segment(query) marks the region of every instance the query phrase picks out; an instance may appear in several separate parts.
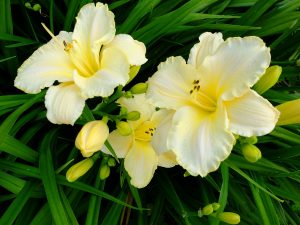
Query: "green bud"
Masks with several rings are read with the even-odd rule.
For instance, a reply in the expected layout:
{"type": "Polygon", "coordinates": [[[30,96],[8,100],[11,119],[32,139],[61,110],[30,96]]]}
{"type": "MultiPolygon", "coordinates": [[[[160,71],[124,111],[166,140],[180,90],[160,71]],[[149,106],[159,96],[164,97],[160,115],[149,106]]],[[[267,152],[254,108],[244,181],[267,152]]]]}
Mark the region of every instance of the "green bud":
{"type": "Polygon", "coordinates": [[[272,66],[268,68],[264,74],[262,76],[259,81],[255,84],[253,88],[257,93],[261,94],[265,92],[270,89],[270,88],[276,84],[281,74],[282,70],[282,68],[281,67],[276,65],[277,66],[272,66]]]}
{"type": "Polygon", "coordinates": [[[41,8],[40,4],[35,4],[32,9],[35,11],[40,11],[41,9],[41,8]]]}
{"type": "Polygon", "coordinates": [[[217,216],[218,219],[226,223],[236,225],[234,224],[239,224],[240,222],[240,216],[238,214],[231,212],[221,212],[223,213],[219,213],[217,216]]]}
{"type": "Polygon", "coordinates": [[[134,121],[138,120],[140,117],[140,112],[136,111],[132,111],[128,113],[127,114],[126,116],[127,120],[134,121]]]}
{"type": "Polygon", "coordinates": [[[242,151],[244,158],[248,161],[253,163],[257,161],[261,158],[262,154],[261,156],[261,152],[255,145],[249,144],[244,144],[242,147],[242,151]]]}
{"type": "Polygon", "coordinates": [[[123,115],[127,114],[127,108],[126,107],[122,107],[121,106],[119,115],[123,115]]]}
{"type": "Polygon", "coordinates": [[[130,69],[129,74],[130,80],[129,78],[128,84],[133,78],[134,80],[134,78],[137,74],[139,71],[141,66],[131,66],[130,69]]]}
{"type": "Polygon", "coordinates": [[[107,162],[107,165],[110,167],[114,167],[116,164],[116,162],[114,158],[109,158],[107,162]]]}
{"type": "Polygon", "coordinates": [[[110,167],[107,165],[105,164],[100,166],[99,175],[101,180],[104,180],[109,177],[110,173],[110,167]]]}
{"type": "Polygon", "coordinates": [[[93,166],[94,162],[94,160],[90,158],[87,158],[75,164],[71,167],[68,170],[66,174],[66,178],[69,182],[73,182],[75,181],[82,176],[93,166]]]}
{"type": "Polygon", "coordinates": [[[26,8],[31,9],[32,9],[32,7],[30,3],[31,2],[27,2],[24,4],[26,8]]]}
{"type": "Polygon", "coordinates": [[[207,216],[211,214],[211,212],[212,214],[214,210],[212,204],[208,204],[210,205],[205,205],[207,206],[203,207],[202,211],[201,209],[203,215],[207,216]]]}
{"type": "Polygon", "coordinates": [[[132,130],[128,122],[122,121],[118,121],[120,122],[117,122],[116,126],[119,133],[123,136],[127,136],[131,134],[132,132],[132,130]]]}
{"type": "Polygon", "coordinates": [[[148,84],[146,83],[139,83],[135,85],[130,89],[130,90],[132,94],[141,94],[146,92],[148,87],[148,84]]]}
{"type": "Polygon", "coordinates": [[[184,171],[186,172],[182,175],[185,177],[191,176],[189,175],[191,174],[187,171],[184,171]]]}
{"type": "Polygon", "coordinates": [[[300,98],[295,100],[289,101],[286,102],[276,106],[277,110],[279,110],[280,114],[277,124],[278,125],[285,125],[296,124],[300,124],[300,98]]]}
{"type": "Polygon", "coordinates": [[[212,203],[213,210],[216,211],[220,208],[220,204],[218,203],[212,203]]]}
{"type": "Polygon", "coordinates": [[[241,144],[256,144],[257,142],[257,137],[255,136],[251,136],[253,137],[241,137],[239,140],[241,144]]]}
{"type": "Polygon", "coordinates": [[[124,94],[124,97],[127,98],[132,98],[133,96],[133,95],[130,91],[126,91],[124,94]]]}

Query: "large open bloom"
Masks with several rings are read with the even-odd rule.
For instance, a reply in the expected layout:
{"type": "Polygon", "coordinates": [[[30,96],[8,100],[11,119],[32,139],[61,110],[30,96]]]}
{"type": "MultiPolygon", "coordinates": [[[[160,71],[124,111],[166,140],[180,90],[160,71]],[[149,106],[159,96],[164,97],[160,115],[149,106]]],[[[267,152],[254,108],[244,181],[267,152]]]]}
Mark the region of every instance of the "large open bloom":
{"type": "Polygon", "coordinates": [[[47,110],[47,117],[52,123],[61,124],[73,124],[81,114],[85,104],[85,100],[97,96],[105,97],[111,95],[117,85],[125,85],[129,79],[129,72],[130,66],[135,65],[139,66],[147,61],[145,57],[146,48],[144,44],[133,39],[130,35],[122,34],[115,35],[115,25],[113,12],[109,11],[107,5],[100,3],[91,3],[82,7],[78,14],[73,33],[69,32],[61,31],[58,35],[53,37],[49,42],[38,49],[26,60],[18,70],[18,74],[15,80],[15,86],[27,93],[37,93],[46,87],[50,87],[46,93],[45,102],[47,110]],[[52,86],[56,80],[62,84],[52,86]]]}
{"type": "Polygon", "coordinates": [[[182,57],[171,57],[159,65],[158,70],[149,80],[148,97],[159,107],[176,110],[172,120],[171,130],[167,140],[167,147],[176,153],[178,163],[191,174],[205,176],[210,172],[216,170],[221,162],[229,155],[235,142],[234,133],[246,137],[263,135],[272,131],[277,121],[279,113],[269,102],[250,89],[264,73],[270,62],[270,51],[259,37],[229,38],[224,42],[221,33],[205,33],[200,36],[200,42],[192,47],[187,64],[182,57]]]}
{"type": "MultiPolygon", "coordinates": [[[[157,167],[158,166],[167,167],[171,167],[177,164],[174,153],[172,151],[168,151],[166,144],[166,139],[171,123],[171,119],[173,115],[173,112],[169,110],[162,110],[156,111],[154,106],[150,104],[148,99],[145,98],[145,94],[140,94],[128,99],[123,97],[118,100],[118,103],[122,106],[127,108],[128,112],[135,111],[140,111],[140,119],[136,121],[127,121],[131,127],[133,132],[127,136],[122,136],[116,129],[109,134],[108,141],[112,146],[118,158],[125,158],[124,163],[125,168],[131,178],[131,184],[139,188],[145,187],[151,180],[157,167]]],[[[103,151],[109,154],[108,149],[104,148],[103,151]]]]}

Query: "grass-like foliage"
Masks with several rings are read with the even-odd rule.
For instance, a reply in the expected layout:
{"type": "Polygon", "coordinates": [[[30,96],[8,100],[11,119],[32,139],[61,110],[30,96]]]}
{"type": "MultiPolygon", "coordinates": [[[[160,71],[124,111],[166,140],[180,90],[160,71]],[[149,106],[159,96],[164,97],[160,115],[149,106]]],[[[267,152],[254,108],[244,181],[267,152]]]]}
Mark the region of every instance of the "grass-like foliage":
{"type": "MultiPolygon", "coordinates": [[[[139,224],[143,225],[208,224],[212,225],[225,224],[213,216],[198,216],[198,209],[216,201],[221,205],[217,212],[234,212],[240,215],[242,224],[276,225],[285,224],[295,225],[300,224],[300,125],[293,125],[277,127],[268,135],[258,138],[257,146],[262,151],[262,158],[254,164],[244,159],[239,143],[235,146],[229,158],[222,163],[219,169],[204,178],[188,176],[184,176],[185,171],[178,166],[171,169],[158,169],[152,181],[146,188],[138,189],[130,185],[121,160],[116,166],[111,168],[110,176],[105,180],[100,180],[98,172],[101,159],[86,175],[75,182],[69,183],[64,176],[70,165],[83,159],[74,145],[74,140],[83,123],[91,119],[91,112],[86,107],[78,123],[73,126],[51,124],[46,118],[44,102],[44,92],[34,95],[24,94],[14,88],[13,83],[18,67],[40,46],[51,39],[40,23],[45,23],[55,35],[61,30],[72,31],[77,13],[82,6],[93,1],[87,0],[45,0],[29,1],[31,7],[25,7],[25,0],[0,0],[0,7],[0,183],[1,225],[28,225],[68,225],[83,224],[90,225],[139,224]],[[36,11],[32,7],[40,3],[41,9],[36,11]]],[[[146,45],[148,62],[142,66],[137,76],[126,88],[136,83],[146,81],[156,70],[158,64],[170,56],[181,55],[187,59],[191,47],[198,41],[199,35],[206,31],[223,33],[224,39],[233,36],[249,36],[253,35],[261,37],[271,49],[272,65],[279,65],[283,69],[279,82],[262,95],[275,105],[300,98],[300,70],[299,66],[300,44],[300,0],[294,0],[145,0],[108,0],[104,1],[114,13],[118,33],[128,33],[146,45]]],[[[92,106],[94,100],[89,100],[92,106]]]]}

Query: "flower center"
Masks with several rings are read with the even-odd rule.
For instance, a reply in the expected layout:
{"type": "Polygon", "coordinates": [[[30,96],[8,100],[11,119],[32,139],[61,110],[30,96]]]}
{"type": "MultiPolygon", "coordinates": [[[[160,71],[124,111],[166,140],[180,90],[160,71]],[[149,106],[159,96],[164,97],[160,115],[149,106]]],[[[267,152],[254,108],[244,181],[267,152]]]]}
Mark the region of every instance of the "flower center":
{"type": "Polygon", "coordinates": [[[215,100],[214,100],[203,92],[201,89],[199,80],[194,80],[192,89],[190,90],[190,94],[192,98],[195,102],[197,106],[201,107],[203,110],[207,111],[212,112],[216,110],[216,104],[215,100]]]}
{"type": "Polygon", "coordinates": [[[135,131],[135,139],[142,141],[151,141],[152,136],[153,136],[156,129],[154,123],[151,121],[146,121],[140,125],[135,131]]]}

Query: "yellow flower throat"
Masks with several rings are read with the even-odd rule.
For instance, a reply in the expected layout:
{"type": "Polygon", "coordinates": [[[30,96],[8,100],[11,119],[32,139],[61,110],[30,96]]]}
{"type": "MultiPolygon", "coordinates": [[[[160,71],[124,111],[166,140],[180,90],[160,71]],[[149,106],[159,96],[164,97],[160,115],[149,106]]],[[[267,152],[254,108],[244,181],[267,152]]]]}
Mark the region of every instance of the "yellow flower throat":
{"type": "Polygon", "coordinates": [[[153,136],[156,129],[155,124],[151,121],[146,121],[140,125],[135,131],[135,138],[136,140],[145,141],[151,141],[152,136],[153,136]]]}
{"type": "Polygon", "coordinates": [[[198,80],[194,80],[192,84],[193,85],[189,93],[196,104],[198,106],[204,110],[207,111],[212,112],[216,110],[216,102],[202,91],[200,85],[200,81],[198,80]]]}

